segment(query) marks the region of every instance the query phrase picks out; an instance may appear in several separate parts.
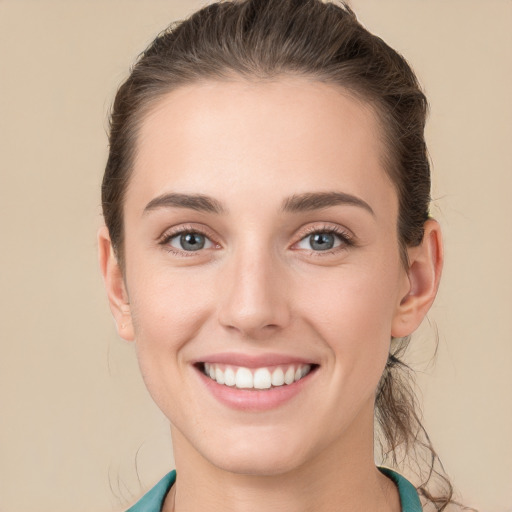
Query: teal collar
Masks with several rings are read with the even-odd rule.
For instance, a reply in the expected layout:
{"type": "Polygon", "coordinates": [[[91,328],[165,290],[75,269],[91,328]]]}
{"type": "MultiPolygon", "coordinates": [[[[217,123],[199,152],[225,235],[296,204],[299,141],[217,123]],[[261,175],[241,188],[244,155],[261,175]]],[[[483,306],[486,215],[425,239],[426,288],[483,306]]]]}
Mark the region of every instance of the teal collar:
{"type": "MultiPolygon", "coordinates": [[[[174,469],[163,478],[147,493],[134,505],[125,512],[161,512],[165,497],[176,480],[176,472],[174,469]]],[[[416,488],[404,477],[398,473],[388,468],[380,467],[378,469],[392,480],[397,486],[400,497],[402,512],[423,512],[416,488]]]]}
{"type": "Polygon", "coordinates": [[[422,508],[416,488],[404,477],[398,473],[388,468],[382,467],[377,467],[380,471],[391,479],[397,486],[400,498],[402,512],[422,512],[422,508]]]}
{"type": "Polygon", "coordinates": [[[173,470],[165,476],[148,492],[134,505],[125,512],[161,512],[165,498],[176,479],[176,470],[173,470]]]}

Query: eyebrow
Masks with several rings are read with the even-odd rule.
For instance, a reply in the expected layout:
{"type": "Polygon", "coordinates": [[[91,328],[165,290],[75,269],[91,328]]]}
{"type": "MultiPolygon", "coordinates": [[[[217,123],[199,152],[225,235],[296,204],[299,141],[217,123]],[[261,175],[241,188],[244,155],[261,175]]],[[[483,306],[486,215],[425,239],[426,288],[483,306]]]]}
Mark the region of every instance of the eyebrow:
{"type": "Polygon", "coordinates": [[[220,214],[225,214],[226,210],[219,201],[211,197],[200,194],[190,194],[169,193],[156,197],[145,206],[143,215],[152,210],[163,208],[171,208],[175,207],[195,210],[201,212],[220,214]]]}
{"type": "Polygon", "coordinates": [[[356,196],[341,192],[317,192],[313,193],[294,194],[283,202],[282,211],[287,212],[299,212],[316,210],[339,205],[350,205],[360,207],[366,210],[374,216],[375,214],[373,210],[367,202],[356,196]]]}
{"type": "MultiPolygon", "coordinates": [[[[298,213],[306,211],[311,211],[341,205],[348,205],[360,207],[366,210],[374,216],[375,214],[373,210],[367,202],[356,196],[341,192],[311,192],[309,193],[295,194],[284,200],[281,207],[281,212],[294,213],[298,213]]],[[[226,214],[227,210],[219,201],[209,196],[198,194],[166,193],[151,200],[144,209],[143,215],[150,211],[161,208],[181,208],[190,209],[201,212],[219,214],[226,214]]]]}

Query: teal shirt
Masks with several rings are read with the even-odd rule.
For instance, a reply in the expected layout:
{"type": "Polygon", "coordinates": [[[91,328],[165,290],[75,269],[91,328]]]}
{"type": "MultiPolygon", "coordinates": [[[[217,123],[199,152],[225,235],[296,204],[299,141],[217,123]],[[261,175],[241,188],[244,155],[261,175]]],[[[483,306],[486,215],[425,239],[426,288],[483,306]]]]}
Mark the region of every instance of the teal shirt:
{"type": "MultiPolygon", "coordinates": [[[[126,512],[161,512],[165,497],[175,481],[176,477],[176,471],[174,470],[169,473],[161,480],[133,506],[126,512]]],[[[379,467],[380,471],[391,479],[397,486],[400,498],[402,512],[422,512],[422,508],[420,502],[416,489],[410,482],[401,475],[392,470],[387,468],[379,467]]]]}

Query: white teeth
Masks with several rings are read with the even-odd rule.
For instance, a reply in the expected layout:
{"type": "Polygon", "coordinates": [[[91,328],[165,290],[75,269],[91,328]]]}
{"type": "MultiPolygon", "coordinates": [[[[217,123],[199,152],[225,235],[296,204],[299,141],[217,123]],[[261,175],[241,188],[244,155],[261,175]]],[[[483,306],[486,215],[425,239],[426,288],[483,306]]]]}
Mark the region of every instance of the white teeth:
{"type": "Polygon", "coordinates": [[[267,389],[271,387],[271,375],[269,370],[265,368],[260,368],[255,371],[254,376],[253,387],[257,389],[267,389]]]}
{"type": "Polygon", "coordinates": [[[236,379],[235,386],[240,389],[249,388],[253,388],[253,376],[250,370],[246,368],[240,367],[236,373],[236,379]]]}
{"type": "Polygon", "coordinates": [[[236,382],[236,378],[235,373],[233,369],[228,367],[225,371],[224,374],[224,381],[225,385],[230,386],[235,386],[236,382]]]}
{"type": "Polygon", "coordinates": [[[311,370],[311,365],[302,365],[278,366],[273,371],[265,367],[252,370],[244,367],[233,367],[208,363],[204,363],[204,373],[219,384],[229,386],[234,386],[240,389],[267,389],[291,384],[305,377],[311,370]]]}
{"type": "Polygon", "coordinates": [[[215,380],[220,384],[224,384],[225,380],[224,377],[224,373],[220,368],[216,368],[215,373],[215,380]]]}
{"type": "Polygon", "coordinates": [[[288,385],[293,383],[294,381],[295,374],[294,367],[292,366],[288,368],[284,376],[284,383],[288,385]]]}
{"type": "Polygon", "coordinates": [[[275,369],[273,373],[272,372],[271,384],[274,386],[282,386],[284,383],[284,374],[283,370],[279,367],[280,368],[275,369]]]}

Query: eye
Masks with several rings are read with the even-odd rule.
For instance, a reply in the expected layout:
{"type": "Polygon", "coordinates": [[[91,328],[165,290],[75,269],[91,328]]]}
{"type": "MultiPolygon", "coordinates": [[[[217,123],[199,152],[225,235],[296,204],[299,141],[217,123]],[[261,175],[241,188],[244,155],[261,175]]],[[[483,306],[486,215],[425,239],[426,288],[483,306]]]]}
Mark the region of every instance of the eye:
{"type": "Polygon", "coordinates": [[[331,228],[318,229],[318,228],[311,231],[308,235],[304,237],[296,244],[296,248],[301,249],[318,252],[331,251],[334,249],[341,248],[352,245],[351,237],[343,231],[331,228]]]}
{"type": "Polygon", "coordinates": [[[194,252],[214,247],[214,243],[204,234],[194,231],[184,231],[180,233],[170,235],[164,242],[164,244],[183,252],[194,252]]]}

